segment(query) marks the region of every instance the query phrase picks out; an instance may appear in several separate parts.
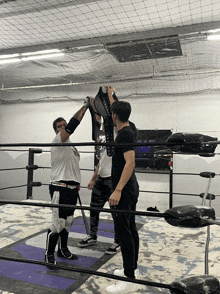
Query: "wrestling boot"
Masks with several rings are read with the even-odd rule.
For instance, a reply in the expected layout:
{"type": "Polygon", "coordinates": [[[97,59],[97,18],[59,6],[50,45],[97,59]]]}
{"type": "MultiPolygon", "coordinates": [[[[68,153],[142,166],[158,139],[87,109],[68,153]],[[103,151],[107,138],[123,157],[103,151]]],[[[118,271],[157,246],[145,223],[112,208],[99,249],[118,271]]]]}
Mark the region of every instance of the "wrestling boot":
{"type": "Polygon", "coordinates": [[[60,239],[59,237],[58,247],[57,256],[60,257],[65,258],[71,260],[78,260],[78,259],[77,255],[71,253],[68,248],[67,245],[68,237],[69,233],[65,230],[67,229],[63,229],[60,233],[60,239]]]}
{"type": "Polygon", "coordinates": [[[43,260],[47,263],[49,268],[49,265],[56,265],[55,254],[55,250],[59,236],[59,233],[55,233],[53,232],[49,229],[47,234],[46,245],[45,259],[43,260]]]}

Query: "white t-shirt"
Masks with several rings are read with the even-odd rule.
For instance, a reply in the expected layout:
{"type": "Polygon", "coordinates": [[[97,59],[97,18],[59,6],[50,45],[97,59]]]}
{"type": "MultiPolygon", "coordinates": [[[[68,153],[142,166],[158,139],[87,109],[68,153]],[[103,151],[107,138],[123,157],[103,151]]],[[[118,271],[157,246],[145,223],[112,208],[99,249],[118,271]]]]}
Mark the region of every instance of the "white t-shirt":
{"type": "Polygon", "coordinates": [[[110,177],[111,175],[112,159],[112,157],[110,157],[107,155],[107,151],[105,147],[104,146],[101,154],[101,157],[99,163],[99,169],[98,174],[101,175],[99,176],[104,178],[106,177],[110,177]]]}
{"type": "MultiPolygon", "coordinates": [[[[51,149],[51,174],[50,178],[51,182],[58,181],[74,181],[78,183],[82,182],[81,181],[80,167],[79,166],[80,155],[77,149],[73,146],[62,146],[64,147],[56,146],[52,146],[51,149]]],[[[60,133],[58,133],[54,139],[52,143],[62,143],[60,135],[60,133]]],[[[65,143],[69,143],[71,142],[69,138],[68,138],[65,143]]]]}

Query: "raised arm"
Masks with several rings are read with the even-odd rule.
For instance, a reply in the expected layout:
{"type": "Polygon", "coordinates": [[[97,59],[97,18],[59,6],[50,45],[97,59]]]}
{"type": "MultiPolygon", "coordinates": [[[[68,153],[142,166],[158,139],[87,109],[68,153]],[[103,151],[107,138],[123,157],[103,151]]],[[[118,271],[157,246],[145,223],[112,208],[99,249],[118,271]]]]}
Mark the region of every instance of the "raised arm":
{"type": "Polygon", "coordinates": [[[75,130],[80,123],[84,116],[87,109],[88,109],[90,101],[90,99],[88,96],[85,100],[84,104],[73,116],[70,120],[68,124],[62,129],[60,133],[61,141],[64,143],[75,130]]]}
{"type": "Polygon", "coordinates": [[[115,100],[114,99],[112,95],[114,94],[112,93],[116,93],[115,89],[112,87],[108,85],[107,86],[107,90],[109,101],[110,101],[110,105],[112,105],[115,100]]]}

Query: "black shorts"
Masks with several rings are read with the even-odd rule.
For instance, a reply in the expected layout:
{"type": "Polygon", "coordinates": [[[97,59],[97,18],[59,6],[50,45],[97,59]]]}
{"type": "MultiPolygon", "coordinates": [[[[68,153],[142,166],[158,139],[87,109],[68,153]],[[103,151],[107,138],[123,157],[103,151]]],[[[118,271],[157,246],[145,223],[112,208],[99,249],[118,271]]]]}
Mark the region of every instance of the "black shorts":
{"type": "MultiPolygon", "coordinates": [[[[78,188],[74,189],[70,189],[70,188],[56,186],[50,185],[49,188],[50,195],[52,200],[54,192],[57,191],[59,192],[59,204],[75,205],[77,204],[78,192],[78,188]]],[[[75,210],[75,208],[59,208],[59,218],[63,218],[65,219],[69,216],[73,215],[75,210]]]]}

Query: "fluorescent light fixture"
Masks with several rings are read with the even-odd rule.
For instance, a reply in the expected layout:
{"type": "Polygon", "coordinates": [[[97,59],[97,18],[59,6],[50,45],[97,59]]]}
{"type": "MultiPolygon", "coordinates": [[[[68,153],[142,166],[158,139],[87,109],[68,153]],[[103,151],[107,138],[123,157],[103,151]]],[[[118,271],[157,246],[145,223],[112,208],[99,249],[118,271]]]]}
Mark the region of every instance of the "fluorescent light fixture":
{"type": "Polygon", "coordinates": [[[210,35],[207,35],[207,39],[210,40],[220,40],[220,34],[214,34],[210,35]]]}
{"type": "Polygon", "coordinates": [[[49,54],[54,53],[61,53],[62,51],[58,49],[53,49],[49,50],[45,50],[33,52],[22,53],[21,56],[24,56],[37,55],[49,54]]]}
{"type": "Polygon", "coordinates": [[[19,56],[18,52],[17,54],[4,55],[0,55],[0,61],[2,59],[6,59],[10,58],[19,57],[19,56]]]}
{"type": "Polygon", "coordinates": [[[53,49],[51,50],[44,50],[40,51],[23,53],[19,54],[19,53],[7,55],[0,55],[0,64],[11,63],[16,62],[33,60],[49,58],[63,56],[65,55],[65,53],[58,49],[53,49]]]}
{"type": "Polygon", "coordinates": [[[21,60],[24,61],[33,60],[42,59],[56,57],[63,56],[66,54],[62,53],[56,53],[58,54],[53,54],[37,55],[25,57],[22,57],[21,60]]]}
{"type": "Polygon", "coordinates": [[[9,59],[10,58],[2,60],[0,58],[0,64],[4,64],[11,63],[21,62],[21,59],[17,58],[11,58],[9,59]]]}

